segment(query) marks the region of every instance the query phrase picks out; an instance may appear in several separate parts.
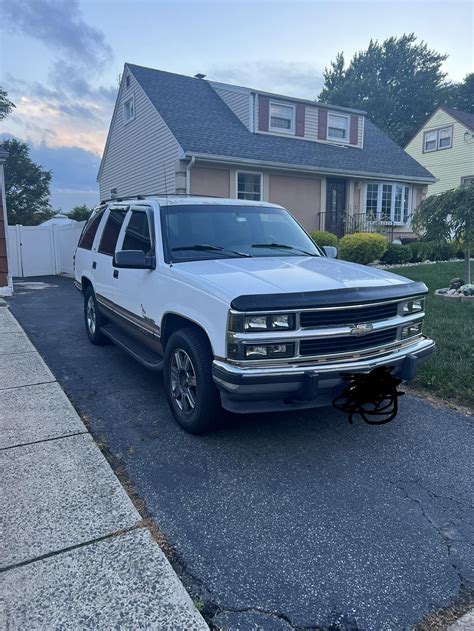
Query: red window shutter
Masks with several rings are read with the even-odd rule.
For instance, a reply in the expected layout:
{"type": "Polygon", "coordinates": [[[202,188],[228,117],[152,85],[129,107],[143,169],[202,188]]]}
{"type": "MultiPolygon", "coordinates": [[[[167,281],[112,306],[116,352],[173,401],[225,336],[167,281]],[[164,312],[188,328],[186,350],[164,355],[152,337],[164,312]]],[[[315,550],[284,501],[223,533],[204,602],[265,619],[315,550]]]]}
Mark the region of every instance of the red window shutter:
{"type": "Polygon", "coordinates": [[[319,111],[318,120],[318,138],[321,139],[327,139],[327,110],[325,109],[321,109],[320,107],[319,111]]]}
{"type": "Polygon", "coordinates": [[[297,104],[296,109],[296,119],[295,132],[296,136],[304,137],[305,129],[305,108],[304,104],[297,104]]]}
{"type": "Polygon", "coordinates": [[[350,144],[358,145],[358,134],[359,116],[355,115],[351,115],[350,120],[350,144]]]}
{"type": "Polygon", "coordinates": [[[264,131],[269,131],[269,97],[259,95],[258,99],[259,107],[259,130],[264,131]]]}

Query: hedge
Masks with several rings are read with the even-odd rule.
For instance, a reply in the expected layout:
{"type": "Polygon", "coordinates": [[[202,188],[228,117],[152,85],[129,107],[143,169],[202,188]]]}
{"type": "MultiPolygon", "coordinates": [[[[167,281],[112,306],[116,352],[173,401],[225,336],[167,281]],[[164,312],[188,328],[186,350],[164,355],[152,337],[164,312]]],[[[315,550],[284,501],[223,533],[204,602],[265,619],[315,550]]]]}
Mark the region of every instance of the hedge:
{"type": "Polygon", "coordinates": [[[338,240],[337,236],[329,232],[323,231],[314,231],[310,233],[310,235],[314,242],[320,247],[329,246],[338,247],[338,240]]]}
{"type": "Polygon", "coordinates": [[[421,241],[412,243],[406,247],[410,248],[411,254],[411,262],[420,262],[425,260],[438,261],[443,261],[458,257],[460,248],[459,244],[454,242],[442,242],[421,241]]]}
{"type": "Polygon", "coordinates": [[[381,261],[386,264],[401,264],[406,263],[411,261],[412,257],[412,251],[408,245],[393,244],[389,244],[387,249],[381,258],[381,261]]]}
{"type": "Polygon", "coordinates": [[[344,237],[339,242],[339,258],[349,261],[364,264],[368,264],[380,259],[388,248],[387,241],[382,235],[371,233],[355,233],[344,237]]]}

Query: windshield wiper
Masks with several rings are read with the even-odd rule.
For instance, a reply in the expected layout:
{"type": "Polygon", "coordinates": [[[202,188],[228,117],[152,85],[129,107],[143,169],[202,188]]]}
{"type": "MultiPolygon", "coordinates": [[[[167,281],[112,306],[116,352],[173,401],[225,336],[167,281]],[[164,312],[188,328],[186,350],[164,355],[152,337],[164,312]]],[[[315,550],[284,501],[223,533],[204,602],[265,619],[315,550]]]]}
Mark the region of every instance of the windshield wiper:
{"type": "Polygon", "coordinates": [[[194,244],[194,245],[175,247],[170,250],[175,251],[184,251],[188,250],[195,251],[213,251],[225,253],[225,252],[230,253],[242,257],[250,257],[253,255],[246,253],[240,252],[225,248],[221,246],[217,246],[208,244],[194,244]]]}
{"type": "Polygon", "coordinates": [[[311,256],[318,256],[317,254],[311,253],[302,249],[291,246],[286,244],[272,243],[259,243],[255,244],[252,244],[251,247],[256,248],[282,249],[292,250],[303,253],[304,255],[311,256]]]}

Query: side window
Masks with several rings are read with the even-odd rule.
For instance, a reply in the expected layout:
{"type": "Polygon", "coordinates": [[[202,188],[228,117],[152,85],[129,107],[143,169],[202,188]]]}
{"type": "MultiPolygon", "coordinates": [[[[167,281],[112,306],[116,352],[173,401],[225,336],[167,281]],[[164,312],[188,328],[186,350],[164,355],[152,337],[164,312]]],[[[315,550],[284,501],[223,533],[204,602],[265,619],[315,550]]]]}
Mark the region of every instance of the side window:
{"type": "Polygon", "coordinates": [[[112,256],[114,255],[116,245],[118,238],[127,210],[127,208],[121,209],[113,209],[111,210],[102,234],[100,244],[98,250],[100,253],[112,256]]]}
{"type": "Polygon", "coordinates": [[[88,250],[91,250],[98,227],[104,213],[104,209],[98,212],[98,213],[91,217],[89,221],[86,225],[78,243],[78,247],[88,250]]]}
{"type": "Polygon", "coordinates": [[[125,233],[122,249],[125,250],[140,250],[147,254],[151,251],[151,240],[147,214],[142,211],[132,211],[132,213],[127,227],[125,233]]]}

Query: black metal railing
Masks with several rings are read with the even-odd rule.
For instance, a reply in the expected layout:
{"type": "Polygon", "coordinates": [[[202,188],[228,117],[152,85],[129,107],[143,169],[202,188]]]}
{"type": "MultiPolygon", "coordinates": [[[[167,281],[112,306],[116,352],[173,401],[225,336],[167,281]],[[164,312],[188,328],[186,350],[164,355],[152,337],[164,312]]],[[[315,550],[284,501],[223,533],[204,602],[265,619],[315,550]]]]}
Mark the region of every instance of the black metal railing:
{"type": "Polygon", "coordinates": [[[337,211],[335,212],[322,212],[318,213],[318,229],[327,231],[332,233],[339,237],[358,232],[373,233],[380,234],[386,237],[389,243],[393,242],[394,237],[395,223],[389,220],[374,219],[364,213],[360,213],[352,215],[345,211],[337,211]]]}

